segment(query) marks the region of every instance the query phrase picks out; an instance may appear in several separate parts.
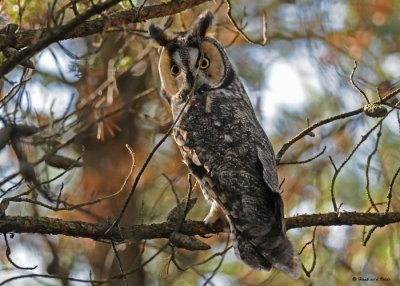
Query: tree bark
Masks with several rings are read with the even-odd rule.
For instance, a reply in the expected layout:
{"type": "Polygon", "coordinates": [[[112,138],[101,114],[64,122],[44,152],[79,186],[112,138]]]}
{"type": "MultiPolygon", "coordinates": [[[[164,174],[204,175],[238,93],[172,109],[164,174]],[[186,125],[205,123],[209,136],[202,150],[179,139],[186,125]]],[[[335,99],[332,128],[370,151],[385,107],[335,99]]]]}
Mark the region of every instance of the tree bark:
{"type": "MultiPolygon", "coordinates": [[[[63,235],[96,239],[112,239],[115,241],[138,241],[146,239],[169,238],[176,228],[176,224],[168,222],[155,224],[130,225],[121,225],[118,229],[114,228],[106,234],[106,232],[111,225],[99,223],[92,223],[77,221],[69,221],[53,218],[44,217],[40,218],[31,217],[5,216],[0,221],[0,233],[35,233],[42,234],[63,235]]],[[[382,227],[388,224],[400,222],[400,212],[391,212],[387,214],[371,213],[344,212],[339,214],[333,213],[302,215],[286,218],[286,223],[287,229],[316,226],[351,225],[376,225],[382,227]]],[[[224,230],[222,224],[217,224],[211,227],[206,225],[201,221],[192,221],[188,220],[183,223],[180,229],[181,233],[192,236],[197,235],[203,236],[209,234],[223,232],[224,230]]]]}
{"type": "MultiPolygon", "coordinates": [[[[143,22],[150,19],[172,15],[201,4],[211,0],[194,0],[190,1],[178,0],[174,0],[167,3],[157,5],[145,6],[141,9],[137,8],[115,12],[102,18],[86,21],[68,32],[63,36],[62,40],[80,37],[83,37],[103,32],[108,28],[131,23],[143,22]]],[[[24,30],[17,32],[14,47],[20,49],[32,44],[39,35],[45,35],[48,31],[47,27],[42,29],[24,30]]]]}
{"type": "Polygon", "coordinates": [[[175,14],[210,0],[194,0],[190,1],[180,0],[173,0],[167,3],[156,5],[150,5],[112,13],[108,16],[93,20],[87,20],[91,17],[100,14],[122,0],[110,0],[94,5],[83,13],[78,15],[66,24],[60,25],[53,28],[46,28],[35,30],[22,31],[8,35],[4,33],[0,34],[0,51],[8,47],[19,49],[26,47],[26,48],[15,54],[0,66],[0,79],[13,69],[17,64],[28,60],[36,53],[45,48],[52,43],[62,40],[86,36],[103,32],[109,27],[129,23],[142,22],[149,19],[175,14]]]}

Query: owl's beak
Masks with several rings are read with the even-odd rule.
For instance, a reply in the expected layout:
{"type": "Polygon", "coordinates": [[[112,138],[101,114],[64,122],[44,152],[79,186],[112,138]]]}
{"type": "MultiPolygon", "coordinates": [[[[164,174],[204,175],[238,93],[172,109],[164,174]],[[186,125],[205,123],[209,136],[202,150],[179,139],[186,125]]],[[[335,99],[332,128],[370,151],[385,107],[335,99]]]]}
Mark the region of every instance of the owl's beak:
{"type": "Polygon", "coordinates": [[[194,87],[193,86],[195,82],[195,76],[191,73],[193,72],[188,71],[186,75],[186,82],[189,86],[190,89],[194,87]]]}
{"type": "Polygon", "coordinates": [[[192,72],[188,71],[187,72],[187,73],[182,75],[181,82],[181,87],[180,91],[184,93],[190,93],[193,88],[193,86],[195,82],[195,78],[192,72]]]}

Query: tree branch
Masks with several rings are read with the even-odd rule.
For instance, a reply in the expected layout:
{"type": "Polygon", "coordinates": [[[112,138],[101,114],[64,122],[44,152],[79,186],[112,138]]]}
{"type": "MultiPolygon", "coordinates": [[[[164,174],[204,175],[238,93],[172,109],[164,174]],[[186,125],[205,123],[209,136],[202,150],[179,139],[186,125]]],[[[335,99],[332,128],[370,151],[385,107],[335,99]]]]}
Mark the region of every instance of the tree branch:
{"type": "Polygon", "coordinates": [[[284,154],[289,148],[289,147],[309,133],[311,131],[318,127],[337,120],[342,119],[343,119],[357,115],[363,112],[363,107],[360,108],[349,112],[348,112],[340,114],[321,120],[310,126],[305,129],[292,138],[287,142],[283,144],[283,145],[279,151],[276,156],[277,164],[279,164],[284,154]]]}
{"type": "MultiPolygon", "coordinates": [[[[110,226],[109,224],[83,222],[79,221],[69,221],[53,218],[44,217],[40,218],[31,217],[5,216],[0,221],[0,233],[29,233],[48,234],[90,238],[95,239],[112,239],[118,242],[125,240],[136,241],[144,239],[148,239],[169,238],[175,229],[176,224],[168,222],[155,224],[144,225],[122,225],[118,228],[113,228],[106,234],[110,226]]],[[[287,229],[316,226],[351,225],[377,225],[382,227],[388,224],[400,222],[400,212],[391,212],[387,214],[370,213],[344,212],[338,213],[331,212],[323,214],[308,214],[285,218],[287,229]]],[[[207,226],[201,221],[188,221],[183,222],[180,232],[187,235],[199,235],[203,236],[207,234],[223,232],[224,230],[222,224],[217,224],[212,227],[207,226]]]]}
{"type": "Polygon", "coordinates": [[[94,20],[86,21],[91,17],[102,12],[121,1],[122,0],[111,0],[98,4],[94,5],[89,9],[76,17],[66,24],[55,27],[51,29],[46,28],[35,30],[21,31],[11,36],[0,45],[0,49],[9,46],[19,49],[28,47],[8,59],[0,68],[0,79],[10,71],[19,63],[28,59],[37,52],[43,49],[52,43],[62,40],[86,36],[103,32],[107,27],[111,27],[123,24],[142,22],[149,19],[175,14],[210,0],[195,0],[191,1],[175,0],[163,4],[147,6],[116,12],[104,17],[94,20]]]}
{"type": "MultiPolygon", "coordinates": [[[[140,8],[132,8],[132,9],[115,12],[105,17],[84,22],[64,35],[63,40],[80,37],[83,37],[103,32],[105,28],[112,27],[119,25],[133,23],[142,22],[150,19],[172,15],[201,4],[211,0],[197,0],[191,1],[176,0],[157,5],[145,6],[140,10],[140,8]]],[[[45,34],[48,29],[44,28],[45,29],[29,30],[23,30],[17,33],[16,34],[16,41],[14,47],[19,49],[32,44],[38,34],[45,34]]]]}

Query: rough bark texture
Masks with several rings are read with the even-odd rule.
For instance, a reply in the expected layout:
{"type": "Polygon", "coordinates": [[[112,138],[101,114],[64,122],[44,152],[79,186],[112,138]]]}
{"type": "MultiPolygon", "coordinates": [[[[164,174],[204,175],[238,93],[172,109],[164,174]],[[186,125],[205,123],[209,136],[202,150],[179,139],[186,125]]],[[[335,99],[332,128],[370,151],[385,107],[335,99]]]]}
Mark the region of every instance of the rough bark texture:
{"type": "MultiPolygon", "coordinates": [[[[98,223],[91,223],[76,221],[69,221],[53,218],[44,217],[40,218],[11,216],[5,216],[0,221],[0,233],[35,233],[44,234],[63,235],[96,239],[107,239],[111,238],[116,241],[128,240],[135,241],[145,239],[168,238],[175,229],[176,225],[173,223],[162,223],[145,225],[120,226],[118,230],[114,228],[107,234],[105,234],[110,225],[98,223]]],[[[369,213],[346,212],[339,215],[336,213],[302,215],[286,218],[286,223],[287,229],[304,227],[319,226],[346,225],[373,225],[384,226],[388,224],[400,222],[400,212],[392,212],[387,214],[369,213]]],[[[224,232],[224,227],[220,224],[216,224],[212,228],[206,225],[201,221],[189,221],[184,222],[181,227],[180,232],[188,235],[207,235],[205,234],[224,232]]]]}
{"type": "MultiPolygon", "coordinates": [[[[210,0],[196,0],[188,1],[180,0],[170,1],[170,2],[157,5],[145,6],[141,9],[137,8],[115,12],[102,18],[86,21],[75,28],[69,31],[63,36],[62,40],[92,35],[98,33],[102,33],[105,29],[125,24],[141,22],[154,18],[163,17],[175,14],[203,3],[210,0]]],[[[16,33],[16,36],[14,48],[20,49],[33,43],[38,36],[46,34],[48,31],[47,27],[42,29],[24,30],[16,33]]]]}
{"type": "Polygon", "coordinates": [[[90,35],[103,32],[106,28],[118,25],[137,22],[142,22],[149,19],[175,14],[210,0],[195,0],[191,1],[175,0],[164,4],[147,6],[132,9],[113,13],[105,17],[89,21],[87,20],[91,17],[101,13],[121,1],[119,0],[110,0],[93,6],[83,13],[77,16],[67,23],[50,29],[45,28],[36,30],[22,31],[15,34],[7,35],[2,34],[0,38],[0,50],[10,47],[20,49],[26,46],[26,48],[12,56],[0,67],[0,78],[7,74],[19,63],[26,61],[37,52],[45,48],[52,43],[62,40],[90,35]]]}

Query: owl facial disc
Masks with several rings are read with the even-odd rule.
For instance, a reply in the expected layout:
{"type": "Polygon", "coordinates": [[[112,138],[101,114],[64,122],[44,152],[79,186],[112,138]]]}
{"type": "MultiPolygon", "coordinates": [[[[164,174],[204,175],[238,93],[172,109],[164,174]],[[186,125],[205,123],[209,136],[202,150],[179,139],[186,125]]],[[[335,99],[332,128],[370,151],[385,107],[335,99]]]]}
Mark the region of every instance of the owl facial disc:
{"type": "Polygon", "coordinates": [[[207,32],[212,22],[213,16],[211,13],[206,13],[203,17],[199,18],[188,32],[182,35],[173,35],[154,24],[149,27],[150,34],[163,48],[160,57],[159,68],[161,76],[161,84],[164,95],[169,102],[176,95],[180,95],[191,91],[198,92],[219,88],[223,83],[226,77],[230,72],[231,66],[227,58],[223,47],[214,39],[208,36],[207,32]],[[195,90],[192,89],[196,85],[195,90]]]}

